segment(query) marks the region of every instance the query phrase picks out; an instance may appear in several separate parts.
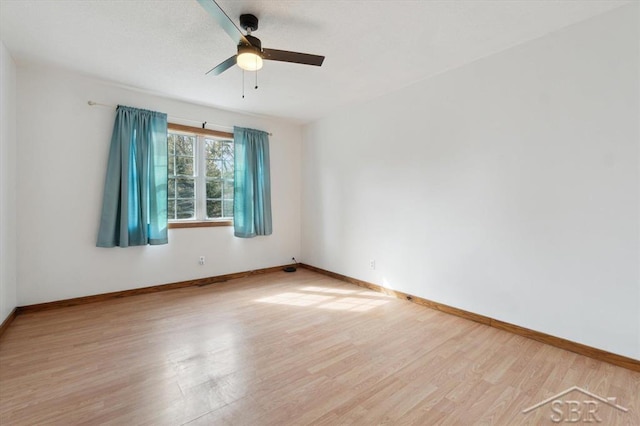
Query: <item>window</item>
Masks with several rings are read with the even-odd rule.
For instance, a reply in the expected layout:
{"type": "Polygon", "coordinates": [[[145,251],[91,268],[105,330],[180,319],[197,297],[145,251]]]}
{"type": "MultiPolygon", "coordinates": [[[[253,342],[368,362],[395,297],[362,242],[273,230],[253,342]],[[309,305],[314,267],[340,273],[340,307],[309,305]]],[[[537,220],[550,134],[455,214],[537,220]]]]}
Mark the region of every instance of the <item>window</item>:
{"type": "Polygon", "coordinates": [[[230,225],[233,217],[234,163],[234,155],[233,134],[178,125],[169,123],[168,140],[168,216],[170,228],[200,226],[230,225]]]}

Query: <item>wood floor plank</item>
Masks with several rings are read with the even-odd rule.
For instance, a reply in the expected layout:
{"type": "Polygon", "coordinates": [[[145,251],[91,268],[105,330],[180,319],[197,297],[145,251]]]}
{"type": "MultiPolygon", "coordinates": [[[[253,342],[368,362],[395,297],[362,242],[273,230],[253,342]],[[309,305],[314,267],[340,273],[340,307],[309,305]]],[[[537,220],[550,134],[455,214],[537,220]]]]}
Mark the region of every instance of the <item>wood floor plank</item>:
{"type": "MultiPolygon", "coordinates": [[[[640,424],[640,374],[481,324],[349,284],[303,268],[292,274],[278,272],[257,275],[201,287],[190,287],[18,315],[0,338],[0,425],[54,424],[173,425],[365,425],[484,424],[488,425],[551,424],[549,405],[524,415],[523,410],[574,386],[605,397],[613,397],[628,413],[600,404],[597,410],[603,424],[640,424]]],[[[573,393],[569,396],[578,400],[585,396],[573,393]]]]}

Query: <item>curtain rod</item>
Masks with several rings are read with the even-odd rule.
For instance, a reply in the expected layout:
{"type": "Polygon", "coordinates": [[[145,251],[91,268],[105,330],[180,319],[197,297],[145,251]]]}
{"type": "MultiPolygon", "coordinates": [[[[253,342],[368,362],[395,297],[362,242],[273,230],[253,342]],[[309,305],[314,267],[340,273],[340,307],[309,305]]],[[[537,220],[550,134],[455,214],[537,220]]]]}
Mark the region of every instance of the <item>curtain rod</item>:
{"type": "MultiPolygon", "coordinates": [[[[213,123],[209,123],[206,121],[200,121],[192,119],[170,115],[167,116],[171,118],[177,120],[188,121],[201,124],[203,129],[204,129],[207,124],[220,128],[228,129],[233,130],[233,126],[220,125],[213,123]]],[[[116,108],[116,105],[105,104],[89,100],[88,102],[87,102],[89,106],[99,106],[112,108],[116,108]]],[[[274,135],[268,131],[268,135],[270,136],[274,135]]]]}

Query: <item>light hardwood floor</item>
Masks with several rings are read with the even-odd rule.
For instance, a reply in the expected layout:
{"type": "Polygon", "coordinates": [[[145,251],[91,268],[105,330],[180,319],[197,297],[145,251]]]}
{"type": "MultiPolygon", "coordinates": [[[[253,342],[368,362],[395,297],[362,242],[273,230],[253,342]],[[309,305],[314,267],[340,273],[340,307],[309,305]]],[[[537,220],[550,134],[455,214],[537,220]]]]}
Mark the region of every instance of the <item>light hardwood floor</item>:
{"type": "MultiPolygon", "coordinates": [[[[575,385],[603,397],[614,397],[627,413],[599,401],[595,406],[595,417],[604,425],[640,425],[640,374],[470,321],[357,287],[307,270],[291,273],[277,272],[222,283],[19,315],[0,339],[0,425],[60,424],[167,425],[210,425],[399,424],[404,425],[551,424],[551,403],[524,415],[522,411],[575,385]]],[[[560,399],[575,400],[577,409],[590,408],[581,401],[594,399],[575,390],[560,399]]],[[[563,414],[570,415],[565,404],[563,414]]]]}

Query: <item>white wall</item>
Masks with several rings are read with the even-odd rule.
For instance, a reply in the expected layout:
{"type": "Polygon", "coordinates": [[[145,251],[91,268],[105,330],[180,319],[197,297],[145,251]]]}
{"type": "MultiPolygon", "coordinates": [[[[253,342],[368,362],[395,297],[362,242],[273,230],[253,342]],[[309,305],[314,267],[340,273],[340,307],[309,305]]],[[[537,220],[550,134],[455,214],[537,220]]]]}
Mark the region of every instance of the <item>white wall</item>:
{"type": "Polygon", "coordinates": [[[640,360],[640,309],[639,112],[638,7],[636,3],[456,69],[367,103],[346,108],[305,127],[303,154],[303,204],[302,255],[305,263],[640,360]],[[369,259],[376,259],[376,270],[369,269],[369,259]]]}
{"type": "Polygon", "coordinates": [[[4,321],[17,305],[17,283],[16,252],[17,248],[16,231],[16,110],[16,66],[4,44],[0,40],[0,324],[4,321]]]}
{"type": "Polygon", "coordinates": [[[277,120],[243,115],[185,103],[133,91],[89,79],[77,74],[40,66],[18,66],[18,134],[18,276],[18,306],[154,285],[287,264],[300,252],[300,159],[302,133],[300,126],[277,120]],[[109,146],[115,114],[115,109],[87,106],[88,100],[109,104],[120,104],[165,112],[172,116],[190,118],[229,126],[238,125],[267,130],[274,134],[270,139],[272,184],[273,232],[272,236],[249,239],[234,238],[232,227],[181,229],[169,230],[169,245],[106,249],[95,247],[109,146]],[[203,267],[197,263],[200,255],[207,256],[203,267]]]}

